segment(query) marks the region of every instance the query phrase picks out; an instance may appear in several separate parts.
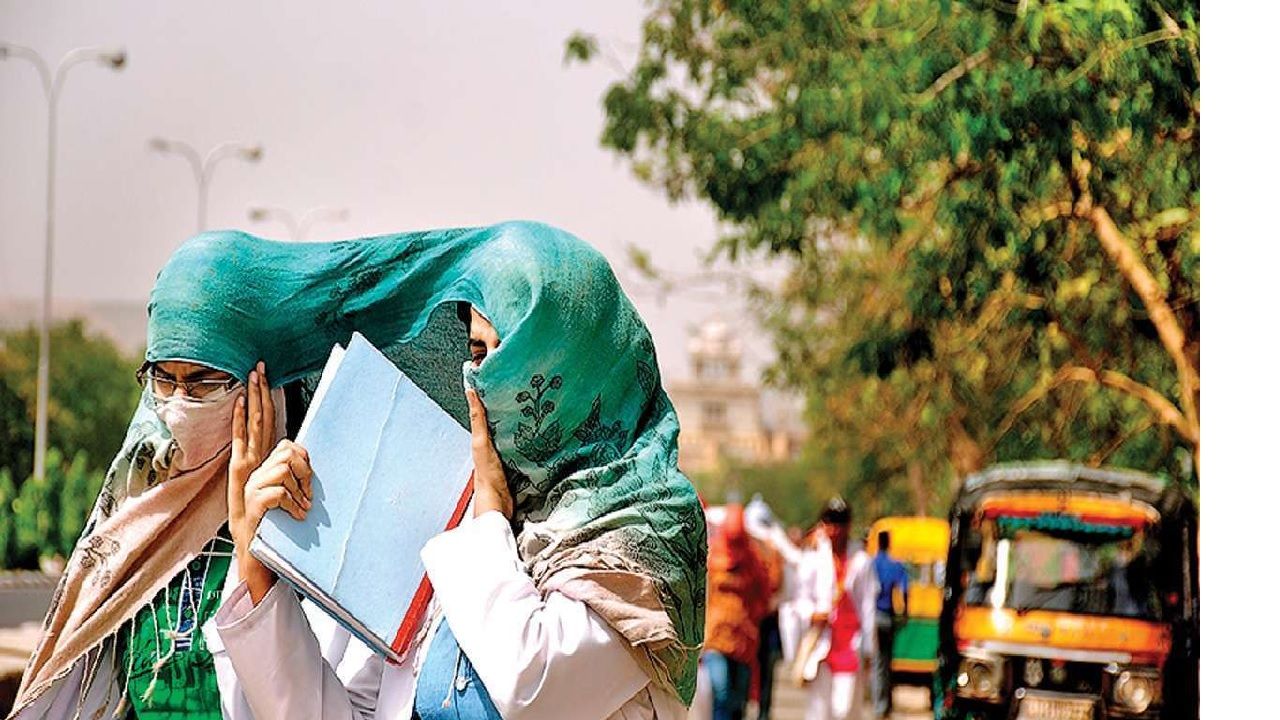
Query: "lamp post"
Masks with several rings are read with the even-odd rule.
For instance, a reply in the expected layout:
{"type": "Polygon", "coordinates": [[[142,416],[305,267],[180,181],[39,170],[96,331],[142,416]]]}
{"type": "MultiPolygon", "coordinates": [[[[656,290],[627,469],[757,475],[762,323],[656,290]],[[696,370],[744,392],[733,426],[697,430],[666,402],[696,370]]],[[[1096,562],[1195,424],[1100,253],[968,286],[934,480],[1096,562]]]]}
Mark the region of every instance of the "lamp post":
{"type": "Polygon", "coordinates": [[[250,221],[261,222],[275,220],[285,224],[291,240],[298,241],[305,239],[311,227],[318,222],[343,222],[349,218],[349,211],[345,208],[337,208],[319,207],[308,210],[298,219],[289,211],[282,208],[266,206],[249,208],[248,214],[250,221]]]}
{"type": "Polygon", "coordinates": [[[127,57],[123,48],[87,47],[74,49],[67,53],[53,70],[41,55],[26,47],[0,42],[0,60],[16,58],[28,61],[35,67],[40,77],[47,101],[47,144],[45,252],[37,376],[36,432],[34,454],[34,475],[39,481],[44,479],[48,423],[49,377],[49,337],[51,316],[52,278],[55,212],[55,193],[57,102],[68,71],[72,66],[93,61],[118,72],[125,67],[127,57]]]}
{"type": "Polygon", "coordinates": [[[208,190],[215,167],[221,160],[232,157],[251,163],[260,161],[264,152],[261,144],[252,144],[240,142],[224,142],[212,148],[203,157],[190,145],[181,141],[157,137],[150,140],[149,145],[156,152],[176,154],[186,159],[190,165],[197,185],[197,232],[203,232],[206,228],[208,190]]]}

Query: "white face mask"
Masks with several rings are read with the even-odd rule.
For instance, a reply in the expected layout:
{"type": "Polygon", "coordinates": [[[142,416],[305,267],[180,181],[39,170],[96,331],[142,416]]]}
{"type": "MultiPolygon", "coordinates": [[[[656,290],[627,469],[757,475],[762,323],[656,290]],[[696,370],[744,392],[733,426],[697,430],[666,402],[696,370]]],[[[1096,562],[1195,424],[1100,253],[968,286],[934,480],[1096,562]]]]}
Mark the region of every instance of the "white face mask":
{"type": "Polygon", "coordinates": [[[245,394],[244,385],[238,385],[224,396],[214,401],[195,401],[183,396],[172,396],[164,399],[152,395],[156,414],[166,424],[181,454],[175,458],[174,465],[176,469],[189,469],[201,466],[211,460],[230,444],[232,437],[232,424],[235,406],[245,394]]]}

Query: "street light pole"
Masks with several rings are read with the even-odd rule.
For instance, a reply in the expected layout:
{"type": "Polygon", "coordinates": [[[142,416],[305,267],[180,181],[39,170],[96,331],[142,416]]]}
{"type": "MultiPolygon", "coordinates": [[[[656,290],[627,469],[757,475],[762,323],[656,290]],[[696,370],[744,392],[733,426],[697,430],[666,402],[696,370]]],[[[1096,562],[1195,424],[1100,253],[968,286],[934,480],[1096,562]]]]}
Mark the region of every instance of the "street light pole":
{"type": "Polygon", "coordinates": [[[28,61],[35,67],[40,77],[47,102],[46,233],[37,381],[36,433],[32,473],[38,481],[44,479],[48,424],[50,335],[55,211],[55,193],[57,102],[67,73],[72,66],[93,60],[111,69],[119,71],[125,67],[127,57],[123,48],[87,47],[70,50],[51,72],[48,63],[36,52],[26,47],[0,42],[0,61],[13,57],[28,61]]]}
{"type": "Polygon", "coordinates": [[[349,218],[349,211],[345,208],[316,207],[305,212],[299,220],[289,211],[280,207],[260,206],[250,208],[248,213],[249,219],[255,222],[261,222],[275,220],[284,224],[287,228],[290,239],[294,241],[300,241],[305,239],[311,227],[318,222],[343,222],[349,218]]]}
{"type": "Polygon", "coordinates": [[[219,162],[228,157],[234,157],[252,163],[259,162],[263,155],[262,145],[239,142],[224,142],[209,150],[203,157],[190,145],[181,141],[156,137],[149,142],[149,146],[157,152],[177,154],[186,159],[190,165],[197,187],[197,232],[203,232],[206,228],[208,192],[214,169],[219,162]]]}

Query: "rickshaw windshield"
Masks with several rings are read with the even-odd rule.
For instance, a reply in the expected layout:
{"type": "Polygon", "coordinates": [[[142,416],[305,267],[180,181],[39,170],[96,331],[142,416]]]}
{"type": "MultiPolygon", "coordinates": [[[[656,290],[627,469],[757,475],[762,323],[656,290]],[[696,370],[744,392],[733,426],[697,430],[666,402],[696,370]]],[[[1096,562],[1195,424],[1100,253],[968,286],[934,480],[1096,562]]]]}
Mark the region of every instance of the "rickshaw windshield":
{"type": "Polygon", "coordinates": [[[923,563],[904,563],[911,581],[929,587],[943,587],[945,578],[945,561],[940,561],[923,563]]]}
{"type": "Polygon", "coordinates": [[[1144,542],[1147,536],[1143,528],[1121,525],[1101,525],[1078,522],[1070,518],[1036,519],[998,517],[985,519],[980,523],[981,547],[968,574],[970,579],[965,596],[966,604],[1019,611],[1042,610],[1160,620],[1160,601],[1149,572],[1144,542]]]}

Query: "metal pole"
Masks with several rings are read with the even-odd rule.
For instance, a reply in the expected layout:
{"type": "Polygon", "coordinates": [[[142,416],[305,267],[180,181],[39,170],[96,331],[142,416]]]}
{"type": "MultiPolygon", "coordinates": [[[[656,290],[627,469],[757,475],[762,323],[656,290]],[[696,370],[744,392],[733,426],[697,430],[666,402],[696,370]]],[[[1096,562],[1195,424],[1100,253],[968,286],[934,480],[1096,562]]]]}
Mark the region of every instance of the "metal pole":
{"type": "Polygon", "coordinates": [[[38,480],[43,480],[45,475],[48,425],[50,339],[53,258],[55,213],[56,127],[56,113],[58,92],[65,69],[65,60],[58,68],[47,94],[46,222],[43,285],[39,342],[37,380],[36,430],[33,475],[38,480]]]}
{"type": "Polygon", "coordinates": [[[51,310],[55,230],[56,150],[57,103],[61,88],[68,70],[78,63],[95,60],[115,70],[123,69],[127,54],[121,49],[90,47],[74,49],[65,55],[51,75],[47,62],[37,53],[29,48],[0,42],[0,60],[12,56],[26,59],[36,67],[41,79],[47,102],[46,228],[45,239],[45,254],[37,371],[36,425],[33,464],[33,474],[37,480],[44,480],[48,435],[48,420],[51,310]]]}
{"type": "Polygon", "coordinates": [[[197,233],[204,232],[207,228],[208,177],[203,167],[197,169],[196,173],[197,189],[197,233]]]}
{"type": "Polygon", "coordinates": [[[190,144],[180,141],[156,137],[149,142],[151,148],[161,153],[175,153],[184,157],[190,165],[196,184],[197,197],[196,210],[197,220],[196,225],[197,233],[204,232],[207,228],[207,214],[209,190],[215,167],[225,157],[233,155],[247,162],[256,163],[261,159],[263,152],[261,145],[236,142],[223,142],[210,150],[202,157],[190,144]]]}

